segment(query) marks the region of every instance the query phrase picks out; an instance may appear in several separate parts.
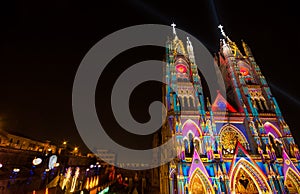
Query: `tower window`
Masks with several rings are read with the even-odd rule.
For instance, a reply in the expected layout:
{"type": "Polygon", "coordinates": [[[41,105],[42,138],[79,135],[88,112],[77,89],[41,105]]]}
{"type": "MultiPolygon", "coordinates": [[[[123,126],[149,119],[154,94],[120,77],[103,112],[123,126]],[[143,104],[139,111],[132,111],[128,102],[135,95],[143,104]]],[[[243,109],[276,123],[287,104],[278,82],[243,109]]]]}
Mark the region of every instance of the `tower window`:
{"type": "Polygon", "coordinates": [[[189,97],[189,99],[190,103],[189,101],[190,107],[195,107],[194,99],[191,97],[189,97]]]}
{"type": "Polygon", "coordinates": [[[189,107],[188,102],[188,98],[186,97],[184,97],[184,107],[187,108],[189,107]]]}

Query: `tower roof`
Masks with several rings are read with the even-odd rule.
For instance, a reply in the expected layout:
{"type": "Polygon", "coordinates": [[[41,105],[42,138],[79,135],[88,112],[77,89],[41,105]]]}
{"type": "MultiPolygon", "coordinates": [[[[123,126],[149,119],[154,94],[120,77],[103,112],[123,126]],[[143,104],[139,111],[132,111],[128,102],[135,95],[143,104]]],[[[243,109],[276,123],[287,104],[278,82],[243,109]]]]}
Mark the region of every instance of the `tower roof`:
{"type": "Polygon", "coordinates": [[[173,31],[172,31],[174,36],[173,37],[172,44],[173,42],[173,50],[177,53],[175,54],[180,54],[186,56],[186,50],[185,48],[182,40],[178,38],[176,31],[176,24],[174,22],[170,25],[172,26],[173,31]]]}
{"type": "Polygon", "coordinates": [[[207,177],[209,177],[208,172],[207,172],[205,167],[198,153],[197,152],[196,148],[194,151],[193,158],[190,170],[189,171],[189,177],[191,177],[193,173],[197,168],[201,170],[207,177]]]}
{"type": "Polygon", "coordinates": [[[225,111],[227,110],[231,112],[237,112],[237,111],[234,107],[229,104],[227,100],[223,97],[219,91],[218,92],[217,96],[213,104],[212,105],[212,111],[216,112],[219,111],[225,111]]]}
{"type": "Polygon", "coordinates": [[[243,55],[234,41],[231,41],[231,40],[225,33],[223,29],[223,26],[221,24],[217,27],[220,29],[221,33],[224,38],[225,39],[220,39],[222,40],[221,43],[222,43],[229,46],[234,53],[233,53],[235,57],[243,57],[243,55]]]}

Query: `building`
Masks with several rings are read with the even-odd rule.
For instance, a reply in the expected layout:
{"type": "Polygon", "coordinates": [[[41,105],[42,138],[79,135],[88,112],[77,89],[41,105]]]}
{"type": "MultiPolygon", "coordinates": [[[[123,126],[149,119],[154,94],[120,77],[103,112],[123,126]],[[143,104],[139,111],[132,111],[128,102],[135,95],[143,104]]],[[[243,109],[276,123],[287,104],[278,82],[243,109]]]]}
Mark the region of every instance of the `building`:
{"type": "Polygon", "coordinates": [[[50,143],[49,141],[45,141],[45,142],[34,140],[30,138],[24,137],[23,136],[10,133],[9,133],[2,129],[0,129],[1,130],[0,135],[0,146],[3,147],[8,147],[16,149],[32,151],[41,152],[51,152],[55,153],[57,148],[55,145],[51,144],[50,143]]]}
{"type": "Polygon", "coordinates": [[[95,154],[98,158],[104,162],[100,163],[104,165],[110,164],[111,165],[115,165],[116,161],[116,154],[113,153],[108,150],[100,149],[98,149],[96,154],[95,152],[95,154]]]}
{"type": "Polygon", "coordinates": [[[240,50],[236,44],[226,36],[221,26],[219,26],[223,37],[220,41],[220,51],[215,57],[215,61],[221,71],[226,87],[226,97],[219,92],[215,99],[209,100],[209,94],[205,94],[194,58],[195,58],[191,41],[187,38],[187,46],[177,35],[173,24],[173,38],[166,43],[167,51],[166,55],[165,78],[168,84],[164,89],[164,96],[163,101],[167,109],[167,121],[161,130],[162,144],[169,135],[177,138],[174,150],[178,156],[166,165],[160,167],[160,193],[164,194],[169,193],[191,194],[208,193],[238,193],[242,194],[251,193],[300,193],[300,168],[299,164],[300,158],[298,147],[295,143],[294,139],[264,76],[255,60],[249,47],[246,43],[242,42],[243,50],[240,50]]]}
{"type": "MultiPolygon", "coordinates": [[[[53,182],[54,179],[60,174],[66,174],[66,169],[73,170],[73,174],[78,166],[81,170],[78,176],[78,180],[85,181],[86,175],[86,169],[90,168],[90,164],[94,164],[98,161],[94,155],[90,155],[89,157],[74,153],[74,149],[68,148],[67,143],[63,143],[60,147],[55,145],[48,141],[44,142],[35,140],[24,136],[10,133],[0,128],[0,193],[7,194],[16,194],[14,193],[23,194],[32,193],[34,189],[37,193],[40,190],[44,191],[47,185],[53,182]]],[[[89,176],[93,176],[100,169],[94,168],[89,170],[89,176]]],[[[76,188],[81,187],[78,184],[76,188]]],[[[51,186],[57,186],[57,184],[53,185],[51,186]]]]}

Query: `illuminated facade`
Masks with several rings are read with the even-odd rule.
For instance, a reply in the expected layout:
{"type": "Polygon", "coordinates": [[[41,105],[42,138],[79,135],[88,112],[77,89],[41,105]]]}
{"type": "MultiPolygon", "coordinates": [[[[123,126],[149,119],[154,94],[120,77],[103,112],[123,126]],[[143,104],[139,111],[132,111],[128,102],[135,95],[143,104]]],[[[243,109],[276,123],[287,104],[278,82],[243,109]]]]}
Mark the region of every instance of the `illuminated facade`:
{"type": "Polygon", "coordinates": [[[220,51],[214,58],[223,76],[226,88],[226,97],[219,93],[211,102],[204,93],[197,67],[195,63],[192,43],[187,39],[186,46],[177,35],[173,24],[173,39],[167,42],[166,65],[164,69],[167,86],[164,89],[164,96],[163,100],[168,110],[167,121],[162,130],[162,144],[170,136],[176,137],[176,158],[167,165],[160,167],[160,193],[200,194],[221,193],[257,194],[266,193],[300,193],[300,155],[289,128],[285,121],[276,101],[246,42],[242,42],[243,52],[225,34],[221,26],[219,26],[223,37],[220,41],[220,51]]]}

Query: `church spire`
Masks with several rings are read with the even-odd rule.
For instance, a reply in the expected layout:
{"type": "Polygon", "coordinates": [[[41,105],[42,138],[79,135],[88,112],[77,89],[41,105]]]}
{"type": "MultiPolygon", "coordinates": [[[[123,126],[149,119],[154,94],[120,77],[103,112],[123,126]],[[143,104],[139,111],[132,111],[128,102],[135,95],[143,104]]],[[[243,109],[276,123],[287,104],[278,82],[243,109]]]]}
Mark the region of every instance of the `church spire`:
{"type": "Polygon", "coordinates": [[[191,62],[195,63],[194,53],[192,44],[188,36],[187,38],[187,42],[186,40],[187,46],[187,50],[189,57],[189,58],[191,61],[191,62]]]}
{"type": "MultiPolygon", "coordinates": [[[[223,26],[221,24],[217,27],[220,29],[221,33],[224,38],[225,39],[221,39],[222,43],[222,45],[227,47],[228,45],[231,49],[231,51],[229,51],[230,54],[232,50],[233,52],[233,56],[237,57],[241,57],[243,56],[235,42],[231,41],[230,39],[225,33],[223,29],[223,26]]],[[[226,48],[225,50],[227,50],[226,48]]]]}
{"type": "Polygon", "coordinates": [[[179,39],[176,33],[176,28],[175,30],[176,24],[174,22],[171,24],[173,31],[173,48],[176,53],[177,54],[181,54],[186,56],[186,50],[185,50],[183,42],[179,39]]]}
{"type": "Polygon", "coordinates": [[[252,56],[252,54],[251,50],[247,44],[242,40],[242,45],[245,53],[247,57],[252,56]]]}

